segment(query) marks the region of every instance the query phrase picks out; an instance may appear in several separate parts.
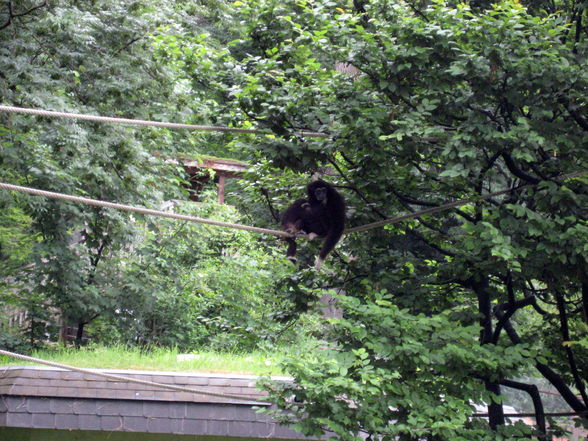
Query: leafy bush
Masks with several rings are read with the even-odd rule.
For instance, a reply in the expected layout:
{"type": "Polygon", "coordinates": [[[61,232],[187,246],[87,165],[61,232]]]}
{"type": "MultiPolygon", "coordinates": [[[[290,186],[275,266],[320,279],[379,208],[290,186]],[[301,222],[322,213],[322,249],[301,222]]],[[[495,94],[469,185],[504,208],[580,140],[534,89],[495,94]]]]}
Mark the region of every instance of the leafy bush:
{"type": "MultiPolygon", "coordinates": [[[[151,218],[143,226],[143,238],[124,259],[123,290],[127,293],[124,304],[108,317],[103,318],[93,329],[92,336],[100,341],[109,342],[114,338],[126,343],[150,346],[177,346],[181,351],[204,347],[225,350],[242,350],[255,348],[267,341],[285,341],[296,333],[285,331],[288,325],[274,319],[293,306],[288,299],[275,294],[276,280],[284,278],[293,271],[283,258],[282,251],[268,245],[259,235],[243,231],[193,223],[187,223],[151,218]]],[[[231,222],[239,222],[239,214],[234,208],[209,201],[214,197],[209,195],[208,202],[198,203],[186,202],[176,204],[174,211],[206,218],[231,222]]]]}
{"type": "Polygon", "coordinates": [[[4,330],[0,330],[0,349],[18,353],[26,353],[30,350],[30,346],[22,334],[4,330]]]}

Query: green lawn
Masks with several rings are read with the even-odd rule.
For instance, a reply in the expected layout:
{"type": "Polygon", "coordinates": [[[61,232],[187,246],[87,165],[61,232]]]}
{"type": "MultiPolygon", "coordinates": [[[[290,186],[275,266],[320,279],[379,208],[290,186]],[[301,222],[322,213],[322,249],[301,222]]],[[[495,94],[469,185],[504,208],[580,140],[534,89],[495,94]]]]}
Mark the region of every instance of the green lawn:
{"type": "MultiPolygon", "coordinates": [[[[178,359],[179,352],[174,349],[165,349],[159,348],[142,351],[138,349],[121,346],[108,347],[102,346],[93,346],[78,350],[71,348],[65,348],[36,351],[29,356],[49,361],[84,368],[150,370],[194,372],[228,373],[260,375],[265,374],[280,375],[277,356],[269,353],[259,352],[240,354],[213,352],[194,352],[191,359],[182,361],[178,359]]],[[[6,356],[0,356],[0,366],[34,365],[34,363],[6,356]]]]}

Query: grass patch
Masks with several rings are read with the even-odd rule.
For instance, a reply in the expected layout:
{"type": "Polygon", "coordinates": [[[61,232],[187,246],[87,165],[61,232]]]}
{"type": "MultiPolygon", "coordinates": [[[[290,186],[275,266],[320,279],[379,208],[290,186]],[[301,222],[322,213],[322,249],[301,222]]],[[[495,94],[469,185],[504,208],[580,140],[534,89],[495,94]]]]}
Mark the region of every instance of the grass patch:
{"type": "MultiPolygon", "coordinates": [[[[146,350],[121,346],[92,346],[81,349],[65,348],[34,351],[30,356],[44,360],[84,368],[118,369],[194,372],[227,373],[261,375],[283,375],[278,366],[279,358],[276,354],[264,352],[257,352],[245,354],[214,352],[192,352],[190,359],[182,360],[177,349],[171,348],[157,348],[146,350]]],[[[0,366],[11,366],[34,365],[36,364],[7,356],[0,356],[0,366]]]]}

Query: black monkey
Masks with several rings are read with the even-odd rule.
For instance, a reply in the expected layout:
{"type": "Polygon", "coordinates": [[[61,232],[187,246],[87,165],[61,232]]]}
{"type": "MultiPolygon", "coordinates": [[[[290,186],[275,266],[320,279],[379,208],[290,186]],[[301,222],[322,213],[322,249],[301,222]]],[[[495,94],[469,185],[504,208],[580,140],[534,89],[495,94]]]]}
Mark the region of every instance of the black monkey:
{"type": "MultiPolygon", "coordinates": [[[[310,239],[318,237],[324,238],[323,245],[315,263],[315,268],[320,269],[329,252],[333,249],[341,237],[345,226],[345,200],[335,189],[332,185],[322,180],[316,180],[307,186],[308,200],[300,199],[295,201],[284,213],[281,220],[282,229],[292,234],[308,234],[310,239]]],[[[296,262],[296,242],[294,237],[286,239],[289,245],[286,255],[291,261],[296,262]]]]}

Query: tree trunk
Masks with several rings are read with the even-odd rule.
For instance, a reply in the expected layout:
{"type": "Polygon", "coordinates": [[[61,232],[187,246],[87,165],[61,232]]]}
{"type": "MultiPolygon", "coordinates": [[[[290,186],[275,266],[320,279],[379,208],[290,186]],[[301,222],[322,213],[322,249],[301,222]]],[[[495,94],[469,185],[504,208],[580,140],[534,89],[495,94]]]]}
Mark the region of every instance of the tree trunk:
{"type": "Polygon", "coordinates": [[[86,322],[78,322],[77,330],[76,334],[75,345],[76,348],[80,348],[83,344],[83,337],[84,329],[86,322]]]}
{"type": "MultiPolygon", "coordinates": [[[[492,324],[492,317],[491,296],[488,288],[489,284],[487,278],[480,278],[482,279],[473,281],[472,287],[478,297],[479,311],[481,315],[480,322],[482,329],[480,337],[480,341],[481,345],[492,344],[493,333],[492,324]]],[[[506,424],[502,403],[492,402],[488,405],[489,423],[491,430],[496,430],[498,426],[506,424]]],[[[493,382],[485,381],[485,389],[497,396],[501,396],[500,385],[493,382]]]]}

